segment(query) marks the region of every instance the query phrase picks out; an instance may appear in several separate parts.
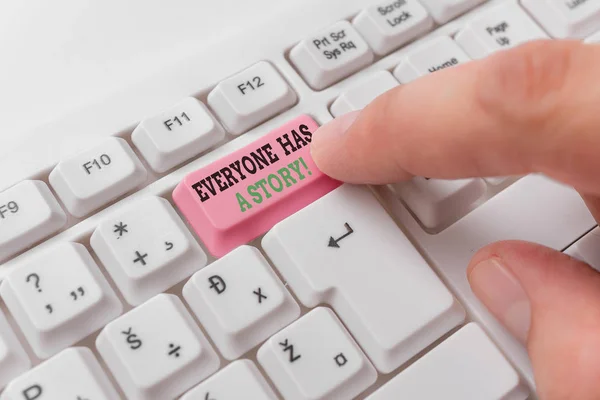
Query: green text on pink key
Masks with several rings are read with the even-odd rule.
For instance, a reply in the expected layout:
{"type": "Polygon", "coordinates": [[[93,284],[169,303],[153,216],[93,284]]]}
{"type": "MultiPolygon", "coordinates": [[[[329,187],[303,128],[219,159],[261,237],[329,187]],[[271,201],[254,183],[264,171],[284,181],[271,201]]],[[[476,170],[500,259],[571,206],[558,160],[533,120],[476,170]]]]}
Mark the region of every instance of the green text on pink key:
{"type": "Polygon", "coordinates": [[[221,256],[238,246],[248,242],[272,228],[276,223],[299,210],[339,186],[340,182],[331,179],[318,170],[311,157],[309,147],[313,133],[319,126],[310,116],[303,115],[289,122],[247,146],[207,166],[187,175],[174,191],[173,198],[177,206],[213,255],[221,256]]]}

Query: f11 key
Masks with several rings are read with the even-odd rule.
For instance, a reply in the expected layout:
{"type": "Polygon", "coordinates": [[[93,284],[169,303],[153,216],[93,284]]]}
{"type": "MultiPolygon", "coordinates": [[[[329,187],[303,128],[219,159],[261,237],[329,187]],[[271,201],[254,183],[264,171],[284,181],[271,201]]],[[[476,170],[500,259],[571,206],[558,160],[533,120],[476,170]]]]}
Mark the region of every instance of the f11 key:
{"type": "Polygon", "coordinates": [[[318,170],[310,155],[309,146],[318,124],[308,116],[302,115],[247,146],[187,176],[174,190],[173,200],[212,254],[219,257],[266,232],[278,222],[308,205],[339,186],[339,182],[328,177],[318,170]]]}

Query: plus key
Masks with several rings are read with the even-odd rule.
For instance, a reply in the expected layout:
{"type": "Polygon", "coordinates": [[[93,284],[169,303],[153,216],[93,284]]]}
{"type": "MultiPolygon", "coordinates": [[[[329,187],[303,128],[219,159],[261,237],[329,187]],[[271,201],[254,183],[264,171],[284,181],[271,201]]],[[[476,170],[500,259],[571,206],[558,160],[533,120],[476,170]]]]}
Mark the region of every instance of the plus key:
{"type": "Polygon", "coordinates": [[[146,264],[145,258],[149,255],[147,254],[142,254],[138,251],[136,251],[135,254],[137,258],[136,258],[132,261],[135,263],[141,263],[141,265],[145,266],[146,264]]]}

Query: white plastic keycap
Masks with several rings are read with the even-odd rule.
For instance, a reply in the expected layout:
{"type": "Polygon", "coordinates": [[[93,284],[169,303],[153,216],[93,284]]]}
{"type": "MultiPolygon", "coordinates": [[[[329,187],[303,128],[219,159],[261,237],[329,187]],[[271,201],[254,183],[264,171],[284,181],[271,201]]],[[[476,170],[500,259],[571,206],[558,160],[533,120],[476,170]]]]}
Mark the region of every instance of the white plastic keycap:
{"type": "Polygon", "coordinates": [[[498,186],[502,185],[506,182],[511,179],[511,177],[499,176],[495,177],[487,177],[483,178],[488,184],[494,186],[498,186]]]}
{"type": "Polygon", "coordinates": [[[487,0],[418,0],[425,5],[438,23],[444,23],[469,10],[482,3],[487,0]]]}
{"type": "Polygon", "coordinates": [[[130,311],[106,326],[96,340],[96,347],[128,398],[134,400],[142,400],[174,398],[217,370],[220,362],[218,357],[178,297],[167,294],[160,294],[142,305],[130,311]]]}
{"type": "Polygon", "coordinates": [[[471,323],[462,328],[405,370],[400,373],[370,396],[366,400],[395,400],[399,399],[426,400],[434,399],[455,400],[473,399],[482,400],[526,400],[529,394],[525,386],[521,384],[519,376],[510,364],[478,325],[471,323]]]}
{"type": "Polygon", "coordinates": [[[371,63],[374,59],[374,55],[365,41],[348,21],[341,21],[319,32],[301,42],[292,49],[289,56],[292,62],[309,85],[317,90],[323,89],[344,78],[371,63]]]}
{"type": "Polygon", "coordinates": [[[596,227],[590,232],[567,249],[565,253],[571,256],[587,263],[600,272],[600,228],[596,227]]]}
{"type": "Polygon", "coordinates": [[[162,173],[193,157],[217,144],[225,135],[223,129],[210,113],[204,104],[195,98],[188,97],[160,114],[144,120],[133,131],[131,139],[153,170],[162,173]]]}
{"type": "Polygon", "coordinates": [[[418,78],[443,69],[453,67],[471,60],[460,46],[448,36],[442,36],[435,39],[430,40],[409,53],[401,63],[394,69],[394,76],[402,83],[408,83],[413,81],[418,78]]]}
{"type": "MultiPolygon", "coordinates": [[[[596,223],[579,194],[571,188],[541,175],[534,174],[523,177],[478,207],[446,229],[434,235],[425,233],[420,227],[411,230],[426,255],[463,304],[469,304],[471,317],[486,326],[487,331],[528,382],[533,385],[534,381],[528,355],[522,343],[512,336],[474,295],[467,279],[467,268],[476,251],[492,243],[504,240],[518,240],[536,243],[561,251],[594,227],[596,223]]],[[[402,217],[403,222],[410,224],[412,219],[410,215],[402,217]]]]}
{"type": "Polygon", "coordinates": [[[50,183],[69,212],[77,217],[83,217],[142,184],[146,178],[146,170],[126,141],[120,138],[112,137],[91,149],[80,153],[69,159],[60,162],[49,175],[50,183]]]}
{"type": "Polygon", "coordinates": [[[241,246],[194,275],[183,288],[183,295],[201,323],[225,358],[234,360],[297,318],[300,313],[300,308],[272,270],[266,260],[256,248],[248,246],[241,246]]]}
{"type": "Polygon", "coordinates": [[[599,30],[600,30],[600,2],[593,0],[521,0],[521,3],[552,37],[560,39],[571,38],[576,38],[581,39],[599,30]]]}
{"type": "Polygon", "coordinates": [[[17,266],[0,284],[0,293],[5,303],[37,356],[41,358],[49,357],[84,338],[100,328],[121,313],[122,306],[84,245],[65,242],[38,253],[17,266]]]}
{"type": "Polygon", "coordinates": [[[386,373],[396,369],[444,334],[462,322],[465,315],[464,311],[391,218],[366,187],[343,185],[275,226],[262,240],[263,248],[301,302],[310,308],[322,303],[331,305],[378,369],[386,373]]]}
{"type": "Polygon", "coordinates": [[[327,308],[320,307],[313,310],[269,339],[259,350],[257,356],[259,362],[286,400],[301,400],[352,399],[375,382],[377,373],[361,350],[332,311],[327,308]]]}
{"type": "Polygon", "coordinates": [[[9,324],[4,314],[0,310],[0,389],[4,388],[7,383],[30,368],[31,364],[29,358],[9,324]]]}
{"type": "Polygon", "coordinates": [[[57,231],[64,226],[67,220],[65,214],[47,186],[44,182],[27,180],[20,183],[0,193],[0,262],[23,250],[57,231]]]}
{"type": "Polygon", "coordinates": [[[434,25],[434,21],[427,11],[418,0],[389,0],[370,6],[363,11],[352,21],[356,28],[372,48],[376,54],[383,55],[388,53],[412,40],[431,29],[434,25]]]}
{"type": "Polygon", "coordinates": [[[588,37],[585,41],[585,43],[589,44],[593,44],[600,43],[600,31],[588,37]]]}
{"type": "Polygon", "coordinates": [[[90,349],[82,347],[77,347],[65,350],[12,381],[0,396],[0,400],[113,400],[121,398],[112,385],[90,349]]]}
{"type": "Polygon", "coordinates": [[[462,30],[456,35],[455,40],[466,52],[472,59],[481,59],[497,51],[514,47],[529,41],[549,38],[546,34],[519,5],[516,0],[509,0],[492,8],[470,20],[462,30]]]}
{"type": "Polygon", "coordinates": [[[132,203],[101,223],[91,237],[91,246],[119,288],[128,303],[138,305],[174,285],[206,265],[207,257],[177,213],[167,200],[152,195],[132,203]]]}
{"type": "Polygon", "coordinates": [[[377,97],[385,92],[399,85],[397,81],[389,71],[379,71],[343,93],[333,103],[330,110],[333,116],[337,117],[352,111],[356,111],[362,109],[377,97]]]}
{"type": "Polygon", "coordinates": [[[441,180],[418,177],[406,182],[395,185],[395,189],[399,196],[422,224],[429,229],[437,229],[461,217],[468,212],[470,207],[486,193],[486,183],[481,179],[441,180]]]}
{"type": "Polygon", "coordinates": [[[208,95],[208,103],[231,133],[240,134],[290,107],[295,103],[297,98],[294,92],[275,68],[268,62],[262,61],[219,83],[208,95]]]}
{"type": "Polygon", "coordinates": [[[230,399],[277,400],[278,398],[268,384],[252,361],[246,360],[239,360],[232,363],[194,388],[181,398],[181,400],[211,400],[230,399]]]}

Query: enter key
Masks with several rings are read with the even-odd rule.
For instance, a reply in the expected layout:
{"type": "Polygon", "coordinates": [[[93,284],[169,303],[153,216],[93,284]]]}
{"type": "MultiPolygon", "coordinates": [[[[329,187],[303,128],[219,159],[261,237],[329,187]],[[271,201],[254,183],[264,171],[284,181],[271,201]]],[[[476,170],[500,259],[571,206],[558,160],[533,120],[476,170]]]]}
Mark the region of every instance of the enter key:
{"type": "Polygon", "coordinates": [[[309,145],[318,125],[310,116],[303,115],[289,122],[247,146],[213,163],[186,176],[173,192],[173,200],[213,256],[220,257],[237,247],[250,241],[271,229],[275,224],[306,206],[339,186],[339,182],[328,177],[318,170],[310,155],[309,145]]]}

